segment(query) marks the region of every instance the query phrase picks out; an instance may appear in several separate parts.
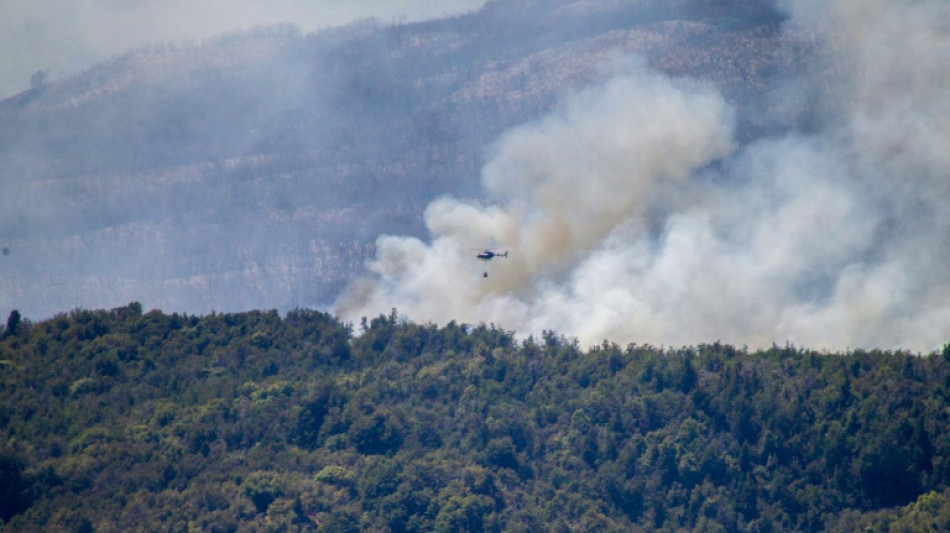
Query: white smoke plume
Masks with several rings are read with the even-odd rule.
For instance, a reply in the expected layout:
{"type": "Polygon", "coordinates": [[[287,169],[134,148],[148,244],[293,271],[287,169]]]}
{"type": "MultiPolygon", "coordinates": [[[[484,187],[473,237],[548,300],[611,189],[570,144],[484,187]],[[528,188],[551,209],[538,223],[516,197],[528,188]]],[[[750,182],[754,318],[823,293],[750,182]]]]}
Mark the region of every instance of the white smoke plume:
{"type": "Polygon", "coordinates": [[[828,65],[814,81],[824,101],[810,104],[823,112],[821,132],[789,132],[736,148],[733,138],[733,112],[710,87],[636,67],[570,98],[557,113],[504,135],[482,173],[483,183],[496,201],[492,206],[446,198],[430,204],[425,216],[432,242],[383,235],[370,274],[352,285],[335,306],[344,319],[374,316],[394,308],[412,320],[489,322],[530,335],[548,328],[590,344],[604,340],[674,345],[719,341],[755,347],[787,342],[819,349],[870,347],[932,350],[950,340],[950,107],[950,4],[939,0],[896,2],[785,1],[791,31],[813,31],[826,42],[828,65]],[[510,249],[510,257],[493,259],[486,279],[471,247],[510,249]]]}

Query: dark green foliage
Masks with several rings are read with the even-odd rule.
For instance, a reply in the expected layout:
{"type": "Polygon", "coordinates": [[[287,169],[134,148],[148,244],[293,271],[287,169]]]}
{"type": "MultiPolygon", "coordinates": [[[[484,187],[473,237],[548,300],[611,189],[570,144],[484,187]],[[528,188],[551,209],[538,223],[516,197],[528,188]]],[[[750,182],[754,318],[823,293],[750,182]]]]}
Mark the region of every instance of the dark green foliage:
{"type": "Polygon", "coordinates": [[[294,440],[296,445],[312,451],[320,446],[320,432],[327,417],[334,407],[339,408],[342,402],[339,397],[332,382],[318,385],[316,391],[302,403],[299,412],[294,440]]]}
{"type": "Polygon", "coordinates": [[[25,467],[24,461],[9,451],[0,451],[0,521],[6,521],[29,506],[31,497],[29,484],[25,481],[23,472],[25,467]]]}
{"type": "Polygon", "coordinates": [[[258,512],[265,513],[267,509],[276,498],[282,495],[278,478],[273,472],[261,472],[257,471],[250,474],[243,482],[242,487],[244,492],[254,505],[258,512]]]}
{"type": "Polygon", "coordinates": [[[81,519],[79,526],[75,529],[76,533],[94,533],[94,529],[91,523],[87,518],[81,519]]]}
{"type": "Polygon", "coordinates": [[[352,423],[348,432],[349,439],[357,452],[365,455],[384,454],[396,451],[402,442],[401,434],[391,421],[391,416],[384,412],[377,411],[368,415],[360,416],[352,423]]]}
{"type": "Polygon", "coordinates": [[[18,310],[14,309],[10,313],[7,320],[5,329],[3,332],[4,337],[16,335],[21,319],[21,315],[18,310]]]}
{"type": "Polygon", "coordinates": [[[367,320],[359,337],[327,313],[299,310],[282,317],[274,311],[192,316],[147,311],[133,304],[112,310],[77,311],[23,327],[0,343],[0,531],[391,531],[397,533],[431,531],[929,531],[950,523],[950,360],[946,351],[920,357],[898,352],[819,353],[787,347],[751,352],[717,344],[677,350],[605,343],[586,350],[553,332],[517,343],[511,333],[492,326],[411,324],[392,314],[367,320]]]}
{"type": "Polygon", "coordinates": [[[359,517],[355,512],[346,509],[332,511],[325,520],[316,530],[319,533],[358,533],[361,531],[359,525],[359,517]]]}

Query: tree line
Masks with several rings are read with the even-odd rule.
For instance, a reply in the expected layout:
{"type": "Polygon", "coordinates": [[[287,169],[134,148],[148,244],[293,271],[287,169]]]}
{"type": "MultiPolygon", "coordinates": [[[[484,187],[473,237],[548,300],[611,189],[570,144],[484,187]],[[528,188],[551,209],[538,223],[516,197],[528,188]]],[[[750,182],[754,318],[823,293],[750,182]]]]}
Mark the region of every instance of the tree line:
{"type": "Polygon", "coordinates": [[[606,342],[589,348],[551,331],[524,340],[493,324],[412,324],[393,312],[352,325],[315,310],[257,311],[196,316],[149,311],[136,303],[109,310],[78,310],[35,323],[16,314],[0,332],[0,531],[486,531],[937,531],[950,526],[950,385],[950,348],[924,356],[897,351],[820,352],[788,346],[752,351],[718,343],[673,349],[606,342]]]}

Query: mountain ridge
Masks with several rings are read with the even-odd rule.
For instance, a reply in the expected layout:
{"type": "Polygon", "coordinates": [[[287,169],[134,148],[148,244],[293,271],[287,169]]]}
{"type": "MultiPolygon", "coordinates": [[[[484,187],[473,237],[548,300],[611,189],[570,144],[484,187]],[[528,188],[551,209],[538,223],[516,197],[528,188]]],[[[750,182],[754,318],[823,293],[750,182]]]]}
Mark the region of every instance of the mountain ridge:
{"type": "Polygon", "coordinates": [[[263,28],[190,45],[161,45],[113,58],[73,77],[51,82],[0,102],[0,169],[8,194],[0,238],[12,253],[4,258],[3,305],[39,317],[77,306],[87,307],[137,299],[180,311],[327,304],[373,254],[375,237],[384,231],[423,236],[422,209],[437,195],[484,197],[477,178],[486,152],[501,132],[553,108],[570,89],[594,81],[615,57],[637,53],[662,71],[709,80],[735,101],[752,96],[767,99],[769,67],[754,66],[783,60],[782,71],[802,60],[777,57],[775,50],[794,48],[776,39],[782,18],[763,2],[745,2],[766,14],[749,22],[729,10],[687,19],[675,17],[697,2],[665,7],[654,15],[648,2],[639,7],[605,2],[543,2],[519,7],[500,1],[472,14],[398,26],[369,21],[307,36],[290,26],[263,28]]]}

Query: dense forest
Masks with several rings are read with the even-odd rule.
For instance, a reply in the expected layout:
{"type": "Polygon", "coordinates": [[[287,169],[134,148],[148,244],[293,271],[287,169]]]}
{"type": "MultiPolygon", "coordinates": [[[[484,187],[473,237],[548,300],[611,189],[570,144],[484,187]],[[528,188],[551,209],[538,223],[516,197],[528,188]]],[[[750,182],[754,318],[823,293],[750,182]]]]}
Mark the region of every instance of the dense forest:
{"type": "Polygon", "coordinates": [[[12,312],[0,334],[0,530],[89,532],[172,531],[421,531],[945,531],[950,525],[950,347],[930,355],[875,351],[823,353],[787,346],[755,351],[719,344],[675,348],[605,343],[587,348],[552,331],[525,340],[490,324],[413,324],[393,313],[350,325],[317,310],[265,311],[197,316],[148,311],[134,303],[110,310],[77,310],[35,323],[12,312]]]}

